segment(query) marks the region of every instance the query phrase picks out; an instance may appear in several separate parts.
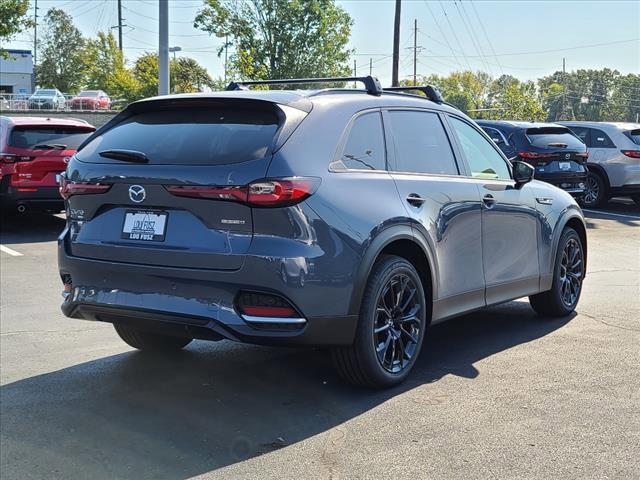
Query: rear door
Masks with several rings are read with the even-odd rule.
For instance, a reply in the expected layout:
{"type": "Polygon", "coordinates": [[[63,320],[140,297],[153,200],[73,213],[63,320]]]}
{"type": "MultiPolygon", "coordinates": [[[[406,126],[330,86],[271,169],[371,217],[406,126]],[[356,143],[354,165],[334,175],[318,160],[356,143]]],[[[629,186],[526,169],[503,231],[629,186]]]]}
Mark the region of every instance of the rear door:
{"type": "Polygon", "coordinates": [[[482,258],[481,219],[481,209],[478,191],[474,182],[462,177],[449,139],[439,113],[425,110],[390,109],[384,112],[385,126],[391,140],[390,169],[407,212],[414,220],[414,227],[433,245],[436,263],[437,293],[434,305],[434,320],[451,316],[484,305],[484,282],[482,258]]]}
{"type": "Polygon", "coordinates": [[[67,172],[68,181],[80,184],[104,185],[68,198],[69,212],[76,231],[72,232],[71,253],[77,256],[121,262],[180,267],[231,270],[240,268],[252,239],[252,210],[241,201],[246,197],[246,185],[265,176],[277,135],[281,134],[288,121],[284,111],[270,102],[252,101],[146,102],[136,104],[128,117],[84,146],[71,163],[67,172]]]}
{"type": "Polygon", "coordinates": [[[451,115],[449,120],[457,141],[464,155],[470,175],[479,191],[482,202],[482,259],[486,284],[486,303],[492,304],[537,292],[539,285],[538,237],[540,231],[533,192],[530,183],[516,189],[508,163],[500,154],[493,144],[487,139],[467,120],[451,115]]]}

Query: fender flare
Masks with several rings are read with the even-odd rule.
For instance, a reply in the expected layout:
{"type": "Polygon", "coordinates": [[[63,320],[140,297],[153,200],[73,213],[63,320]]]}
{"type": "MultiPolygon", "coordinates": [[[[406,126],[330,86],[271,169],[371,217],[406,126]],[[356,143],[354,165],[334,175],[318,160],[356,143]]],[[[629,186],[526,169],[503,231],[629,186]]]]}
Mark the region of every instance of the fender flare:
{"type": "Polygon", "coordinates": [[[365,250],[360,262],[360,265],[354,276],[354,286],[349,307],[349,314],[354,315],[359,314],[362,299],[367,282],[374,264],[377,259],[386,246],[397,240],[407,240],[411,241],[420,247],[427,259],[431,283],[432,294],[432,301],[437,298],[437,265],[435,261],[434,249],[430,242],[420,233],[407,224],[389,226],[381,231],[371,239],[365,250]]]}
{"type": "Polygon", "coordinates": [[[552,254],[548,260],[550,264],[550,268],[549,271],[554,272],[554,265],[558,249],[560,238],[568,222],[573,219],[578,219],[584,228],[585,240],[583,247],[584,252],[585,270],[585,277],[586,275],[587,249],[586,237],[587,227],[583,215],[578,207],[573,205],[566,208],[561,214],[556,224],[557,226],[553,234],[552,245],[552,254]]]}

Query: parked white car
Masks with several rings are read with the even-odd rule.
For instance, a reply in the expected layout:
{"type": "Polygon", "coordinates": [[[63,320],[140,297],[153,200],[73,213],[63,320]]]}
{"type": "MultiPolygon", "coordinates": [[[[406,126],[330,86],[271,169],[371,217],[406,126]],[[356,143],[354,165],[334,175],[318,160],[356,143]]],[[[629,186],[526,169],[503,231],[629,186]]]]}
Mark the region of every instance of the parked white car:
{"type": "Polygon", "coordinates": [[[589,171],[586,190],[581,202],[584,207],[599,207],[614,196],[629,196],[640,206],[640,124],[634,123],[569,121],[555,122],[568,127],[587,145],[589,153],[588,164],[589,171]]]}

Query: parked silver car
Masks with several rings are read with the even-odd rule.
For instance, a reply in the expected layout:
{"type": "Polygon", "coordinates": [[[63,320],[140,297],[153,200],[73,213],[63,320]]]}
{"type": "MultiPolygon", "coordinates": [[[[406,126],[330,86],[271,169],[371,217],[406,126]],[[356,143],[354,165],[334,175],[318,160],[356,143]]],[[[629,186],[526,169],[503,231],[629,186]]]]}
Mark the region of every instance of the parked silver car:
{"type": "Polygon", "coordinates": [[[614,196],[629,196],[640,206],[640,124],[634,123],[563,121],[558,123],[568,127],[587,145],[589,152],[588,164],[589,172],[586,191],[580,202],[586,207],[599,207],[614,196]]]}

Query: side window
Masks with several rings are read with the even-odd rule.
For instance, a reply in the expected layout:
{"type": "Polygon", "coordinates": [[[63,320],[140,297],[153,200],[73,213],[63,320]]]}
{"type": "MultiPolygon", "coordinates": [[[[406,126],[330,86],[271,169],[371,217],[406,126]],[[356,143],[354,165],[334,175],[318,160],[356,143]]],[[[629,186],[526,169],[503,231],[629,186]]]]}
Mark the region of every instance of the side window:
{"type": "Polygon", "coordinates": [[[590,140],[589,137],[589,129],[584,127],[580,127],[570,126],[570,130],[584,143],[589,147],[591,146],[590,140]]]}
{"type": "Polygon", "coordinates": [[[489,136],[496,145],[506,145],[505,140],[502,134],[496,129],[489,127],[481,127],[489,136]]]}
{"type": "Polygon", "coordinates": [[[397,111],[391,110],[389,115],[394,142],[396,165],[396,170],[402,172],[457,175],[459,174],[451,146],[439,116],[435,113],[415,111],[397,111]]]}
{"type": "Polygon", "coordinates": [[[511,179],[510,171],[505,161],[492,145],[483,136],[467,123],[454,117],[449,117],[452,125],[466,157],[474,177],[496,179],[511,179]]]}
{"type": "Polygon", "coordinates": [[[590,147],[595,148],[615,148],[614,144],[610,138],[604,131],[597,129],[591,129],[591,143],[590,147]]]}
{"type": "Polygon", "coordinates": [[[363,170],[363,169],[378,170],[386,170],[385,153],[385,148],[381,116],[380,112],[370,112],[362,115],[356,118],[349,132],[349,136],[344,149],[340,160],[342,164],[333,167],[341,168],[363,170]]]}

